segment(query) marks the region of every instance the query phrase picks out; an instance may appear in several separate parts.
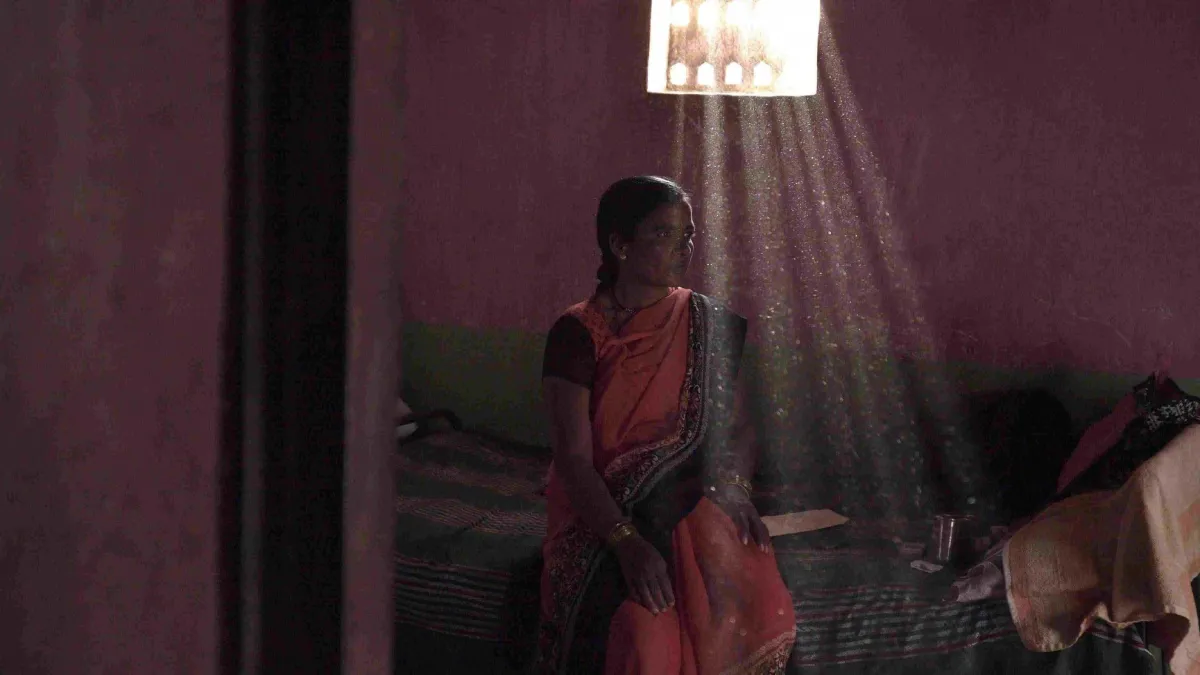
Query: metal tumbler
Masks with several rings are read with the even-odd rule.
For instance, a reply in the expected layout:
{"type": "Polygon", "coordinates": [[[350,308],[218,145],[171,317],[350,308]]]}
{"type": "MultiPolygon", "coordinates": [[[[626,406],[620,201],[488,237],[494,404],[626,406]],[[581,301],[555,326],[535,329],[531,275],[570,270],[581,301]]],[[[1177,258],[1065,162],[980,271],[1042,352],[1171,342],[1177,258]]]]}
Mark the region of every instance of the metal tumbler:
{"type": "Polygon", "coordinates": [[[961,514],[939,514],[934,517],[933,528],[930,543],[927,549],[926,560],[940,564],[948,564],[958,561],[966,551],[966,546],[972,543],[969,525],[974,521],[970,516],[961,514]]]}

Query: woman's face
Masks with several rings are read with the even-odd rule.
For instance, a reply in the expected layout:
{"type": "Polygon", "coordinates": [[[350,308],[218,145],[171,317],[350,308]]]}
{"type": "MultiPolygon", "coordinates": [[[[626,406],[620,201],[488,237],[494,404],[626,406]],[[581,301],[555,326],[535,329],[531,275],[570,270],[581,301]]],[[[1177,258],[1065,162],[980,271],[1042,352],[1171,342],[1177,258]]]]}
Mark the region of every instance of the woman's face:
{"type": "Polygon", "coordinates": [[[651,213],[637,226],[633,241],[623,241],[618,237],[613,238],[612,245],[620,260],[619,276],[621,280],[648,286],[669,287],[680,286],[690,265],[694,249],[693,239],[696,231],[690,204],[684,202],[662,206],[651,213]]]}

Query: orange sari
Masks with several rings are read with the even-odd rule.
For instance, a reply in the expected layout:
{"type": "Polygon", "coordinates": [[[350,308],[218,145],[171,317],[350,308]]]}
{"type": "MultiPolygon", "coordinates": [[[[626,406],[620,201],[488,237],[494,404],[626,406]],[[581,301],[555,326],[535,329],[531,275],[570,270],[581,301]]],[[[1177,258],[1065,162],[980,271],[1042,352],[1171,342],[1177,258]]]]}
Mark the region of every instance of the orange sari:
{"type": "Polygon", "coordinates": [[[730,448],[733,388],[746,322],[716,307],[705,297],[681,288],[635,316],[613,335],[593,299],[568,311],[589,328],[597,352],[591,404],[595,464],[614,498],[648,541],[657,547],[672,570],[676,607],[655,616],[628,598],[617,561],[601,540],[579,521],[553,468],[548,483],[548,533],[544,548],[539,666],[541,672],[664,675],[702,675],[725,673],[782,673],[795,638],[795,611],[772,554],[740,543],[732,520],[702,493],[730,448]]]}

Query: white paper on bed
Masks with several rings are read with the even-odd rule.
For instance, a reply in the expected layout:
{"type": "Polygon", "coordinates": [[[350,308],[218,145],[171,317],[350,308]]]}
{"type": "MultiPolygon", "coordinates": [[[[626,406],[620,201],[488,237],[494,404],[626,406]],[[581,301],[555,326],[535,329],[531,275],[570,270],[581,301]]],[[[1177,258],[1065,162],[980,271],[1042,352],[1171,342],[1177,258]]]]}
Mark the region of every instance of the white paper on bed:
{"type": "MultiPolygon", "coordinates": [[[[410,424],[398,425],[395,431],[395,436],[396,440],[405,440],[417,431],[417,424],[411,422],[410,424]]],[[[399,420],[404,417],[411,414],[413,411],[403,400],[398,398],[395,413],[395,419],[399,420]]]]}
{"type": "Polygon", "coordinates": [[[843,525],[848,522],[848,518],[830,510],[820,509],[769,516],[764,516],[760,519],[766,526],[771,537],[807,532],[843,525]]]}

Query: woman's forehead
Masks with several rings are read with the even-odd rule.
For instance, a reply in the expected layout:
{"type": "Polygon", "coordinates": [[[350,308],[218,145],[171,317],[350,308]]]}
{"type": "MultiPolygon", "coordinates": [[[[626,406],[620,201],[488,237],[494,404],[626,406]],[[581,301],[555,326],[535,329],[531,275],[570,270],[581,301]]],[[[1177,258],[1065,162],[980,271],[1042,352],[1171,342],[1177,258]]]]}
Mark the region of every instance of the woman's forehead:
{"type": "Polygon", "coordinates": [[[676,226],[685,226],[692,223],[692,209],[686,201],[678,203],[665,205],[657,209],[647,216],[640,225],[643,227],[676,226]]]}

